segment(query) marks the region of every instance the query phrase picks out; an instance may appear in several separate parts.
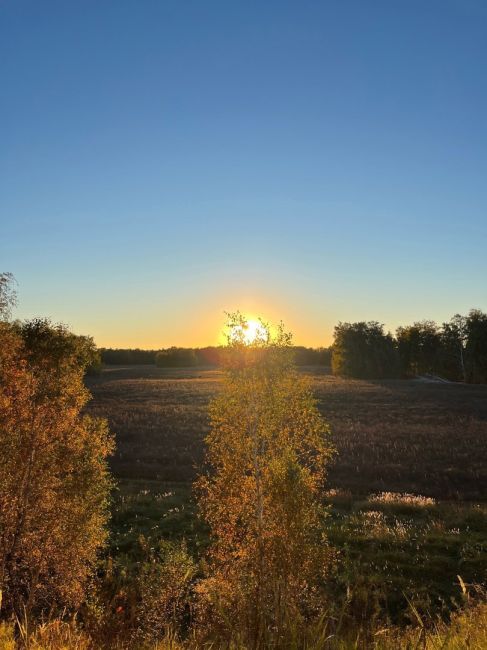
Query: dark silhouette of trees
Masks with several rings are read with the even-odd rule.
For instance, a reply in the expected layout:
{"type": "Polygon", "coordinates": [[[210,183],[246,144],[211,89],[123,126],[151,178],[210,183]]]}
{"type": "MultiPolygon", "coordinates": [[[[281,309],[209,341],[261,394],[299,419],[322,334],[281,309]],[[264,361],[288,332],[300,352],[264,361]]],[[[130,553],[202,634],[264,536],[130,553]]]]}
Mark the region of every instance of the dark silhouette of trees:
{"type": "Polygon", "coordinates": [[[193,367],[198,365],[198,358],[194,350],[190,348],[181,348],[173,347],[168,349],[158,352],[156,356],[156,364],[160,367],[193,367]]]}
{"type": "Polygon", "coordinates": [[[206,346],[208,347],[196,349],[195,352],[197,356],[198,361],[198,365],[205,366],[217,366],[221,365],[222,347],[220,346],[206,346]]]}
{"type": "Polygon", "coordinates": [[[331,349],[327,348],[319,348],[317,349],[300,346],[293,346],[294,360],[295,365],[300,366],[307,366],[318,365],[331,366],[331,349]]]}
{"type": "Polygon", "coordinates": [[[369,322],[340,323],[335,327],[332,351],[332,367],[333,373],[344,377],[367,378],[379,378],[396,377],[398,373],[398,355],[393,337],[389,334],[384,333],[383,325],[374,321],[369,322]]]}
{"type": "Polygon", "coordinates": [[[482,383],[487,381],[487,315],[479,310],[471,310],[467,316],[457,314],[440,328],[432,321],[424,321],[405,327],[398,328],[397,333],[398,348],[401,360],[401,369],[404,376],[410,377],[428,373],[438,375],[453,381],[466,381],[472,383],[482,383]]]}
{"type": "Polygon", "coordinates": [[[467,363],[466,346],[468,338],[467,317],[457,314],[448,322],[443,324],[440,332],[441,342],[441,355],[440,374],[446,378],[453,381],[467,381],[467,363]]]}
{"type": "Polygon", "coordinates": [[[466,358],[466,371],[467,381],[474,383],[483,383],[487,382],[487,314],[477,309],[472,309],[469,313],[466,319],[466,344],[465,348],[466,358]]]}
{"type": "Polygon", "coordinates": [[[466,317],[456,313],[449,322],[439,327],[434,321],[426,320],[397,328],[395,340],[390,334],[384,334],[383,326],[376,322],[340,323],[335,329],[335,336],[332,355],[332,369],[335,374],[348,377],[369,378],[394,377],[398,375],[398,369],[402,377],[414,377],[427,374],[436,375],[452,381],[466,381],[472,383],[487,383],[487,314],[475,308],[466,317]]]}
{"type": "Polygon", "coordinates": [[[441,357],[442,341],[439,329],[434,321],[425,320],[406,327],[399,327],[396,333],[399,355],[401,363],[401,371],[404,376],[414,376],[424,374],[434,374],[438,373],[441,366],[441,357]]]}
{"type": "MultiPolygon", "coordinates": [[[[155,364],[160,367],[169,367],[220,366],[224,363],[222,356],[223,346],[209,346],[201,348],[187,348],[175,347],[159,350],[123,349],[100,348],[100,358],[102,363],[110,365],[151,365],[155,364]]],[[[331,348],[309,348],[302,346],[293,346],[295,364],[298,366],[317,365],[331,366],[331,348]]]]}
{"type": "Polygon", "coordinates": [[[155,362],[157,351],[153,350],[129,349],[121,349],[101,348],[100,351],[101,359],[102,363],[110,365],[153,365],[155,362]]]}

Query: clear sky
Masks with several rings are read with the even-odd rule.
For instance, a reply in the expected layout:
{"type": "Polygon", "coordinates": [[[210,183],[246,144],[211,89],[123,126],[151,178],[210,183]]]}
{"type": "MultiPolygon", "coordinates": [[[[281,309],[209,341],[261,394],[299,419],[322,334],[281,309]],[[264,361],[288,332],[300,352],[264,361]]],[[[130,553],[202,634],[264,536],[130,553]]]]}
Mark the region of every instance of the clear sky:
{"type": "Polygon", "coordinates": [[[237,309],[287,323],[299,344],[328,345],[336,321],[375,319],[391,328],[427,317],[441,321],[472,307],[487,308],[487,3],[483,0],[264,0],[110,0],[0,0],[0,271],[12,271],[19,282],[18,317],[45,315],[70,325],[76,332],[92,334],[99,345],[152,347],[215,344],[223,327],[223,311],[237,309]]]}

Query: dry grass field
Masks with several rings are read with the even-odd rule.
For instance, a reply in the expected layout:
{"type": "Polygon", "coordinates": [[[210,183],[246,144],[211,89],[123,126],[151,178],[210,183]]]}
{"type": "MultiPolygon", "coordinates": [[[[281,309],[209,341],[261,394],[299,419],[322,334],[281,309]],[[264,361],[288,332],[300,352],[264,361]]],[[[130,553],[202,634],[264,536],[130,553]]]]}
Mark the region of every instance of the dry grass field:
{"type": "MultiPolygon", "coordinates": [[[[361,495],[376,491],[406,491],[444,499],[473,500],[487,498],[487,386],[433,383],[398,380],[376,381],[343,380],[332,376],[319,367],[304,370],[311,378],[320,409],[332,428],[334,443],[338,453],[329,474],[329,487],[343,489],[361,495]]],[[[107,368],[100,377],[90,379],[89,386],[94,396],[89,410],[97,415],[107,417],[116,436],[117,450],[111,464],[116,475],[122,478],[190,481],[203,457],[203,440],[208,426],[206,410],[209,400],[219,389],[220,371],[204,369],[162,369],[150,366],[107,368]]]]}
{"type": "MultiPolygon", "coordinates": [[[[458,575],[467,583],[484,583],[487,577],[487,386],[433,383],[400,380],[378,381],[343,380],[334,377],[321,368],[304,368],[311,379],[320,410],[330,424],[337,453],[329,472],[327,500],[330,504],[329,540],[337,550],[338,564],[329,586],[336,598],[347,598],[359,616],[407,619],[408,602],[414,600],[420,611],[429,614],[448,610],[460,593],[458,575]]],[[[108,418],[118,446],[111,465],[119,484],[113,507],[111,553],[136,557],[141,534],[147,539],[185,538],[195,554],[206,542],[205,530],[197,517],[191,495],[191,484],[204,458],[204,437],[208,429],[207,404],[219,389],[221,373],[213,369],[163,369],[147,366],[106,368],[100,376],[88,380],[93,396],[89,411],[108,418]]]]}

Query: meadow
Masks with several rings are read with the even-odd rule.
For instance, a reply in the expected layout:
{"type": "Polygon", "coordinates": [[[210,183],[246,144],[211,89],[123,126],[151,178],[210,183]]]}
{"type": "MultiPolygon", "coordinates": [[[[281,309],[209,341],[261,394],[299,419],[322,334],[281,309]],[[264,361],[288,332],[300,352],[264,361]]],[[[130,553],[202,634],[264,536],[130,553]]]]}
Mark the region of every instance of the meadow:
{"type": "MultiPolygon", "coordinates": [[[[405,623],[447,614],[455,603],[461,603],[469,586],[485,583],[487,572],[487,386],[400,380],[363,381],[339,379],[320,366],[302,369],[311,379],[319,409],[330,425],[336,453],[329,469],[327,489],[323,497],[329,506],[327,533],[330,544],[336,551],[336,563],[329,582],[330,598],[335,604],[346,603],[347,615],[363,621],[405,623]]],[[[200,558],[208,541],[207,532],[198,517],[192,494],[192,482],[202,468],[204,456],[204,438],[208,430],[207,405],[220,388],[221,372],[210,368],[164,369],[151,366],[112,366],[87,381],[94,398],[88,408],[93,415],[107,417],[118,444],[110,463],[118,484],[113,498],[110,549],[114,561],[122,557],[138,561],[142,546],[155,547],[160,539],[185,540],[192,555],[200,558]]]]}

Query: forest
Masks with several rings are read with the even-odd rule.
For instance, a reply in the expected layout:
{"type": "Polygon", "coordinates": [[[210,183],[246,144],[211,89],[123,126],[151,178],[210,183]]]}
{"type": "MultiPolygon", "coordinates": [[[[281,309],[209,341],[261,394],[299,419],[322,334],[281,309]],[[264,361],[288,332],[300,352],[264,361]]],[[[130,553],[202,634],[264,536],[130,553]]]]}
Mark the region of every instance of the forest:
{"type": "MultiPolygon", "coordinates": [[[[158,350],[118,349],[103,348],[99,349],[101,363],[115,365],[127,364],[132,365],[139,364],[156,365],[160,367],[185,367],[208,366],[220,367],[224,362],[223,356],[225,348],[221,346],[209,346],[202,348],[188,348],[174,347],[158,350]]],[[[314,349],[301,346],[293,346],[295,363],[300,366],[309,365],[331,365],[331,351],[327,348],[314,349]]]]}

